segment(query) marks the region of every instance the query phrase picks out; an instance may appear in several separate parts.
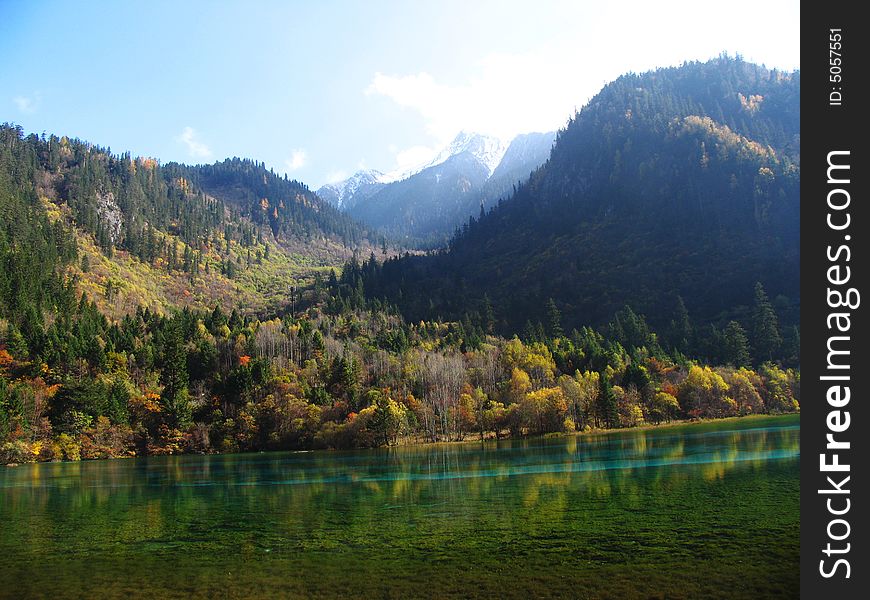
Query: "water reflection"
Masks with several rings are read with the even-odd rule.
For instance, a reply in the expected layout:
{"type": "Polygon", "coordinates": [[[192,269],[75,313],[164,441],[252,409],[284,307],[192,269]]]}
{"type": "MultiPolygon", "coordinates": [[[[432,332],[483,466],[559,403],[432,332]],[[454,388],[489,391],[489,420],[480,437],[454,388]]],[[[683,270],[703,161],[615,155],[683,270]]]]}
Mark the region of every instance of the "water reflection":
{"type": "MultiPolygon", "coordinates": [[[[694,519],[722,518],[725,524],[752,517],[735,513],[749,503],[756,512],[781,501],[784,480],[796,494],[799,416],[562,438],[390,448],[376,451],[287,453],[222,456],[190,456],[95,462],[30,465],[0,471],[0,582],[23,565],[80,560],[108,567],[116,561],[140,562],[144,573],[150,560],[172,560],[180,570],[190,557],[206,556],[221,568],[255,557],[283,562],[282,572],[306,564],[333,564],[321,553],[338,552],[344,561],[367,561],[401,554],[410,560],[419,552],[449,561],[481,552],[479,560],[486,563],[490,553],[543,553],[569,550],[586,561],[626,559],[639,551],[635,546],[650,537],[649,546],[637,559],[641,565],[668,536],[694,519]],[[733,495],[729,477],[743,489],[750,480],[753,496],[733,495]]],[[[148,578],[181,576],[149,573],[148,578]]]]}

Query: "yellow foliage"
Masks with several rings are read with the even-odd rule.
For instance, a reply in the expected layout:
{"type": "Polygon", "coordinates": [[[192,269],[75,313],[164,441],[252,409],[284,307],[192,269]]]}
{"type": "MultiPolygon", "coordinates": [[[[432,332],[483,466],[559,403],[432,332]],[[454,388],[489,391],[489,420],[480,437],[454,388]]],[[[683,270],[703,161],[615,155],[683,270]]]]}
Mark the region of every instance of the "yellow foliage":
{"type": "Polygon", "coordinates": [[[534,380],[549,384],[552,379],[555,368],[555,363],[550,350],[545,344],[537,343],[525,345],[516,337],[507,342],[504,347],[504,359],[509,369],[519,367],[530,375],[534,380]]]}
{"type": "Polygon", "coordinates": [[[702,117],[695,115],[690,115],[680,120],[676,118],[673,122],[674,133],[678,136],[685,134],[702,133],[714,140],[718,152],[739,157],[755,157],[772,161],[776,160],[775,151],[769,146],[765,146],[736,133],[727,126],[719,124],[709,117],[702,117]]]}
{"type": "Polygon", "coordinates": [[[531,386],[529,375],[522,369],[515,367],[512,369],[510,386],[511,392],[517,394],[523,394],[528,391],[531,386]]]}

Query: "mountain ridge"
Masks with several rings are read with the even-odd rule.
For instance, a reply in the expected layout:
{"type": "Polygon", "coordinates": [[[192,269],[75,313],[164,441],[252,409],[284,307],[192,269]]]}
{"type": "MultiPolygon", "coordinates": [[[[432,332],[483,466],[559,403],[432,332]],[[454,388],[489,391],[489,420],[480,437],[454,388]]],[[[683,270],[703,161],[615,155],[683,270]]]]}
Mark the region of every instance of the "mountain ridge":
{"type": "Polygon", "coordinates": [[[393,303],[412,321],[437,317],[458,319],[483,314],[486,303],[491,302],[502,332],[520,332],[526,319],[547,321],[544,306],[553,297],[568,327],[604,323],[625,304],[645,313],[657,328],[667,324],[680,295],[699,322],[724,324],[731,318],[749,325],[746,312],[756,282],[762,282],[774,298],[781,296],[786,323],[798,322],[800,137],[799,72],[787,74],[725,57],[716,60],[620,77],[603,88],[559,133],[550,157],[512,196],[463,229],[442,253],[386,261],[381,270],[362,279],[369,296],[393,303]]]}
{"type": "Polygon", "coordinates": [[[480,206],[489,207],[510,191],[513,185],[528,177],[531,171],[546,160],[556,132],[520,134],[507,143],[494,137],[472,132],[462,131],[431,160],[406,171],[401,175],[373,176],[363,170],[343,181],[323,186],[316,192],[330,203],[370,226],[406,241],[434,245],[446,240],[457,227],[479,212],[480,206]]]}

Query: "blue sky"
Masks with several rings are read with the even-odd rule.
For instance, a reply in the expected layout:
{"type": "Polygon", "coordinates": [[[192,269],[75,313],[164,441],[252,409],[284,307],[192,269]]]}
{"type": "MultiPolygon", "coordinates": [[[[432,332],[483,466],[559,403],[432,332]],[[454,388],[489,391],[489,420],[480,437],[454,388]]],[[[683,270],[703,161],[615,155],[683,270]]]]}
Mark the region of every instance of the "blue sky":
{"type": "Polygon", "coordinates": [[[723,51],[785,70],[799,69],[799,2],[795,0],[712,3],[665,0],[654,2],[512,1],[281,1],[64,2],[0,0],[0,120],[20,124],[27,132],[66,134],[133,154],[191,163],[210,162],[232,156],[251,157],[314,188],[365,167],[387,172],[426,160],[463,128],[508,138],[519,132],[557,129],[605,83],[624,73],[709,58],[723,51]]]}

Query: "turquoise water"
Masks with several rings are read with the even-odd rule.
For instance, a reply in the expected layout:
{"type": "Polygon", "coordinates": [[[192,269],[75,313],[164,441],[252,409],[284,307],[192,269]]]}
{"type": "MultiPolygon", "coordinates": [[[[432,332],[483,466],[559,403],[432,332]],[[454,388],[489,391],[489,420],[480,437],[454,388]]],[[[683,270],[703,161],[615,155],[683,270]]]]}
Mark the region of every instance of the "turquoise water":
{"type": "Polygon", "coordinates": [[[544,439],[406,447],[369,451],[190,456],[31,465],[0,469],[0,598],[152,598],[413,597],[736,598],[797,597],[799,513],[799,416],[761,417],[658,429],[544,439]]]}

